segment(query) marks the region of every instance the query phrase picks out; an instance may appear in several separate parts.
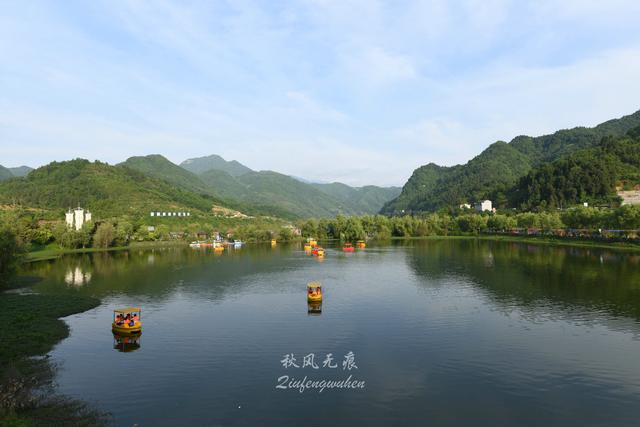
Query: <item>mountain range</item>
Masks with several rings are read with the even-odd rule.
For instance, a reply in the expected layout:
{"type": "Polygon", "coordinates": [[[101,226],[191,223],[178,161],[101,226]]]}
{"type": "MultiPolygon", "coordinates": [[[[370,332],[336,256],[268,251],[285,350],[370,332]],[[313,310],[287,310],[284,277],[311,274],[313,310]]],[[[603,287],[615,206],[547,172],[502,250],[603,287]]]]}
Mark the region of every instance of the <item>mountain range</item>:
{"type": "Polygon", "coordinates": [[[120,212],[146,214],[146,210],[189,209],[204,213],[216,206],[228,208],[250,215],[270,216],[288,219],[381,213],[391,215],[455,208],[461,204],[488,198],[499,208],[513,207],[527,209],[564,206],[584,200],[605,203],[616,198],[616,188],[640,188],[640,111],[621,118],[610,120],[592,128],[579,127],[537,137],[519,136],[509,142],[497,141],[465,164],[448,167],[429,163],[415,170],[403,188],[369,186],[353,187],[340,183],[317,183],[271,171],[256,171],[236,161],[228,161],[217,155],[188,159],[178,165],[157,154],[130,158],[116,166],[79,159],[65,162],[55,162],[34,170],[28,167],[10,168],[0,167],[0,204],[15,203],[46,209],[62,209],[81,203],[91,209],[115,216],[120,212]]]}
{"type": "Polygon", "coordinates": [[[133,157],[120,164],[188,190],[210,195],[222,200],[242,206],[251,213],[276,216],[287,218],[314,217],[331,217],[341,213],[346,214],[354,214],[377,213],[385,203],[401,193],[398,187],[383,188],[374,186],[352,187],[340,183],[326,184],[305,183],[294,177],[271,171],[254,171],[236,161],[227,161],[216,155],[186,160],[178,166],[159,154],[140,157],[133,157]]]}
{"type": "Polygon", "coordinates": [[[116,216],[120,213],[145,215],[152,210],[195,210],[203,213],[211,210],[213,206],[228,208],[250,215],[272,216],[287,219],[314,217],[332,217],[338,214],[354,215],[378,212],[384,203],[400,194],[400,187],[387,188],[372,186],[352,187],[339,183],[325,184],[307,183],[290,176],[271,171],[255,171],[236,161],[227,161],[216,155],[185,160],[179,166],[160,155],[134,156],[115,166],[100,162],[91,162],[81,159],[63,162],[54,162],[35,170],[25,167],[11,169],[0,167],[0,175],[4,180],[0,185],[0,203],[19,203],[25,206],[47,209],[66,209],[79,203],[103,215],[116,216]]]}
{"type": "Polygon", "coordinates": [[[415,170],[398,197],[384,205],[382,213],[392,215],[428,211],[456,207],[461,204],[488,198],[494,200],[499,207],[509,207],[508,195],[519,180],[533,170],[577,152],[594,147],[605,137],[620,137],[640,125],[640,111],[633,114],[605,122],[593,128],[580,127],[558,131],[552,134],[538,137],[518,136],[509,142],[499,141],[492,144],[481,153],[465,164],[447,167],[429,163],[415,170]]]}

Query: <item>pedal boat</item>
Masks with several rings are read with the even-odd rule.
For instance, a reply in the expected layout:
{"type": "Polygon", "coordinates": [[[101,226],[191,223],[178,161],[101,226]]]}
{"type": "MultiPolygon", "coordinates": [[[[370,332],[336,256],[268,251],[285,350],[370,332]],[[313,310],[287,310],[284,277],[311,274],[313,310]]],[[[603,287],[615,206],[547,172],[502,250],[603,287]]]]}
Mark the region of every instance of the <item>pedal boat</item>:
{"type": "Polygon", "coordinates": [[[325,250],[321,247],[317,246],[313,249],[312,254],[319,257],[324,257],[325,253],[325,250]]]}
{"type": "Polygon", "coordinates": [[[345,243],[343,246],[342,250],[345,252],[354,252],[355,249],[351,243],[345,243]]]}
{"type": "Polygon", "coordinates": [[[315,281],[307,284],[307,297],[309,303],[320,302],[322,301],[322,286],[319,282],[315,281]]]}
{"type": "Polygon", "coordinates": [[[122,335],[131,334],[137,334],[141,333],[141,309],[134,307],[127,307],[114,310],[114,318],[112,324],[112,332],[122,335]],[[132,320],[128,322],[116,320],[119,314],[122,318],[129,314],[132,320]]]}

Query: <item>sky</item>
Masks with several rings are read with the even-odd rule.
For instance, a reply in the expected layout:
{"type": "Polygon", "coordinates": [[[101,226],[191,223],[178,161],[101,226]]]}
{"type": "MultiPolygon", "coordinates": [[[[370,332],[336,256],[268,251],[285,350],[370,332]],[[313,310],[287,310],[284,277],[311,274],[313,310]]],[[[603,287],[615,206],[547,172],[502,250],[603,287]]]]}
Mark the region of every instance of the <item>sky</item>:
{"type": "Polygon", "coordinates": [[[415,168],[430,162],[448,166],[467,162],[493,142],[525,134],[534,136],[576,126],[590,126],[640,110],[640,1],[542,0],[379,1],[375,0],[228,1],[48,1],[0,0],[0,164],[9,167],[25,164],[34,167],[79,157],[115,164],[135,155],[160,154],[177,163],[189,158],[213,154],[236,160],[256,170],[273,170],[317,181],[339,181],[354,185],[403,185],[415,168]]]}

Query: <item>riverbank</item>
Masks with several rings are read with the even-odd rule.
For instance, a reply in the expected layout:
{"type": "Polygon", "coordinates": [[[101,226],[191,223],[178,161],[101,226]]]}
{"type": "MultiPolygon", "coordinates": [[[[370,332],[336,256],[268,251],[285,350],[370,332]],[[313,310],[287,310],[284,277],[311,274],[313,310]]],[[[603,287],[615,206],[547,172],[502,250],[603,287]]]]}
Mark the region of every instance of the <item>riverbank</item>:
{"type": "MultiPolygon", "coordinates": [[[[522,236],[480,234],[482,235],[464,234],[462,235],[451,235],[443,236],[439,235],[415,237],[392,237],[388,239],[392,241],[411,240],[463,239],[472,239],[534,244],[556,246],[566,246],[621,250],[628,251],[640,251],[640,243],[622,242],[608,242],[599,240],[546,236],[522,236]]],[[[128,246],[124,246],[104,248],[83,248],[77,249],[49,248],[29,252],[23,257],[23,262],[33,262],[54,259],[67,254],[77,254],[109,252],[138,249],[169,247],[188,247],[188,241],[155,241],[153,242],[134,242],[128,246]]],[[[339,241],[338,239],[324,239],[323,242],[330,242],[339,241]]],[[[282,243],[290,243],[302,241],[298,239],[282,243]]]]}
{"type": "Polygon", "coordinates": [[[187,246],[189,243],[182,241],[155,241],[153,242],[134,242],[127,246],[122,246],[103,248],[89,248],[69,249],[50,247],[43,249],[29,252],[25,255],[24,260],[26,262],[42,261],[51,259],[55,259],[63,255],[70,254],[75,254],[94,253],[120,251],[132,249],[157,248],[162,247],[187,246]]]}
{"type": "Polygon", "coordinates": [[[640,243],[616,242],[604,242],[599,240],[581,239],[571,239],[549,236],[517,236],[495,235],[478,235],[469,234],[465,235],[432,236],[414,237],[394,237],[390,238],[391,241],[414,240],[444,240],[448,239],[471,240],[496,241],[516,243],[524,243],[540,245],[571,247],[578,247],[600,249],[609,249],[636,252],[640,252],[640,243]]]}
{"type": "Polygon", "coordinates": [[[77,295],[54,295],[5,293],[0,293],[0,343],[0,425],[22,426],[39,425],[82,425],[104,425],[107,419],[105,415],[92,409],[82,402],[67,398],[56,394],[53,388],[55,369],[44,356],[59,342],[69,336],[69,327],[61,318],[97,307],[100,303],[99,299],[77,295]]]}

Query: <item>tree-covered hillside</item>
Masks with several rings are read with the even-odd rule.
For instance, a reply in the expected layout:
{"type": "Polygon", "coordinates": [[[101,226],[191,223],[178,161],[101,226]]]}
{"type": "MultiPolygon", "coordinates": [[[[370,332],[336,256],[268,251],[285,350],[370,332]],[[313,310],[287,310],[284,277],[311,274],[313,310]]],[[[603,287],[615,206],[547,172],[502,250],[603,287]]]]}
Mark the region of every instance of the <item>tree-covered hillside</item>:
{"type": "Polygon", "coordinates": [[[342,209],[339,201],[308,184],[303,183],[287,175],[269,171],[261,171],[241,175],[235,179],[246,187],[246,191],[243,196],[243,200],[250,200],[259,205],[274,205],[299,217],[332,217],[339,213],[355,213],[350,210],[346,211],[342,209]]]}
{"type": "Polygon", "coordinates": [[[381,187],[372,185],[360,187],[352,187],[342,183],[336,182],[328,184],[316,183],[309,184],[317,189],[339,201],[343,207],[357,214],[364,214],[377,212],[383,207],[385,203],[397,197],[401,193],[401,188],[397,187],[381,187]]]}
{"type": "Polygon", "coordinates": [[[616,187],[631,188],[640,183],[640,126],[624,137],[605,137],[597,146],[581,150],[550,163],[545,164],[533,170],[519,180],[509,196],[510,205],[528,209],[564,207],[584,202],[595,204],[609,204],[616,199],[616,187]]]}
{"type": "Polygon", "coordinates": [[[526,175],[532,168],[583,149],[595,146],[605,136],[622,136],[631,129],[640,125],[640,110],[634,114],[600,124],[594,128],[576,128],[538,137],[517,136],[510,143],[498,142],[493,144],[480,154],[466,164],[449,167],[441,167],[431,163],[416,170],[405,185],[399,197],[383,206],[382,212],[388,214],[397,214],[404,212],[432,211],[445,207],[453,207],[463,203],[491,196],[499,207],[507,204],[506,192],[515,185],[518,179],[526,175]]]}
{"type": "Polygon", "coordinates": [[[200,174],[212,170],[216,170],[223,171],[234,177],[253,171],[251,169],[234,160],[228,161],[217,155],[210,155],[210,156],[188,159],[182,162],[179,166],[195,174],[200,174]]]}
{"type": "Polygon", "coordinates": [[[204,183],[200,179],[196,174],[192,173],[173,163],[161,155],[155,154],[145,156],[131,157],[119,165],[125,166],[143,173],[149,176],[163,180],[180,188],[208,195],[214,195],[213,191],[204,183]]]}
{"type": "Polygon", "coordinates": [[[316,184],[286,175],[270,171],[255,172],[235,161],[228,162],[219,156],[213,155],[205,157],[186,160],[179,166],[196,174],[217,197],[230,201],[235,201],[262,213],[285,218],[308,217],[329,217],[338,213],[353,214],[375,213],[379,211],[383,204],[397,196],[401,190],[396,187],[385,188],[373,186],[355,188],[340,183],[324,184],[316,184]]]}
{"type": "Polygon", "coordinates": [[[79,204],[93,211],[100,217],[106,217],[123,215],[146,216],[151,210],[186,210],[208,212],[219,200],[188,191],[124,166],[113,166],[99,162],[92,162],[82,159],[77,159],[72,161],[54,162],[33,171],[26,177],[13,179],[0,183],[0,204],[18,204],[24,206],[52,210],[62,210],[79,204]]]}
{"type": "Polygon", "coordinates": [[[32,167],[26,166],[22,166],[9,168],[14,177],[23,177],[27,175],[34,169],[32,167]]]}
{"type": "Polygon", "coordinates": [[[11,171],[7,168],[3,166],[0,165],[0,181],[2,181],[13,177],[13,175],[11,171]]]}

